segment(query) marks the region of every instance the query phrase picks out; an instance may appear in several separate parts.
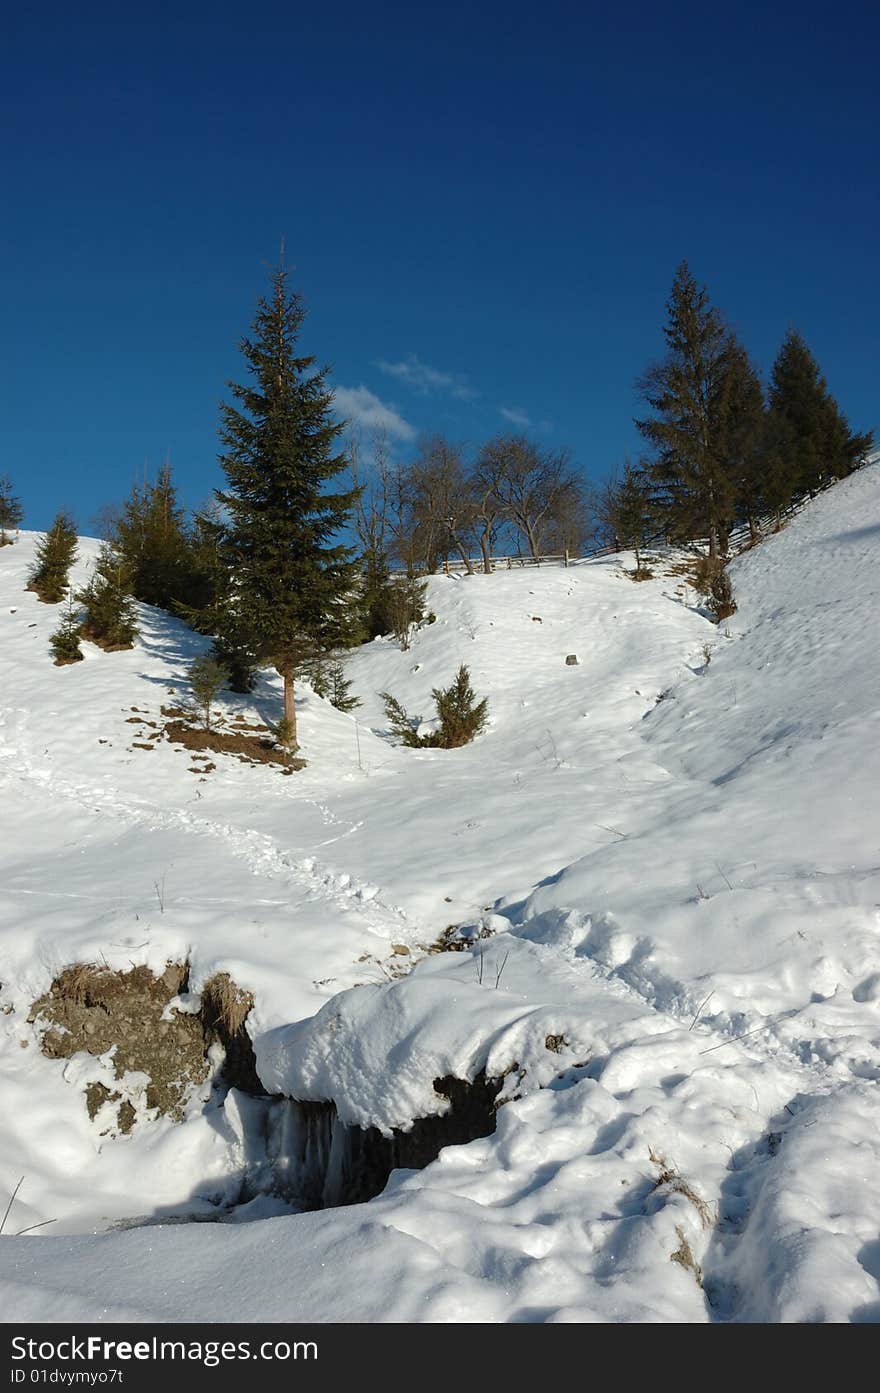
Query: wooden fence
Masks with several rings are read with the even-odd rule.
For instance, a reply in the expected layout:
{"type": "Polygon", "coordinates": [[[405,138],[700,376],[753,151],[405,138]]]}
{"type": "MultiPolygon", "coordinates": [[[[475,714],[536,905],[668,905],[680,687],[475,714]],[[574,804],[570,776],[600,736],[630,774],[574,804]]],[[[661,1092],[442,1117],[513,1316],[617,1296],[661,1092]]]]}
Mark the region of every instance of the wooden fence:
{"type": "MultiPolygon", "coordinates": [[[[491,571],[506,570],[510,571],[525,567],[558,566],[567,567],[580,562],[615,553],[619,548],[609,545],[576,555],[566,552],[541,555],[537,557],[519,554],[515,555],[493,556],[489,558],[491,571]]],[[[468,558],[468,562],[460,558],[446,558],[438,563],[435,573],[448,575],[468,572],[468,563],[474,573],[485,573],[483,556],[468,558]]],[[[392,568],[390,575],[403,575],[408,574],[404,568],[392,568]]]]}

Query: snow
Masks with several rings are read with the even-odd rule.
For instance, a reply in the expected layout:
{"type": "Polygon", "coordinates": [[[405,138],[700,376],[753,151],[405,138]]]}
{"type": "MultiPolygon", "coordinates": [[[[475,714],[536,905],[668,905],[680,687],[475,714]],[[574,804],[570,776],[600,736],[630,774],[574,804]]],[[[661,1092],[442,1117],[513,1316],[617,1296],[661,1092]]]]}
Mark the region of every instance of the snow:
{"type": "MultiPolygon", "coordinates": [[[[59,613],[22,590],[36,536],[0,550],[0,1090],[0,1196],[25,1177],[0,1243],[0,1306],[7,1319],[97,1320],[838,1321],[880,1319],[877,1086],[880,1070],[880,688],[875,637],[880,593],[880,471],[871,466],[831,489],[731,567],[739,611],[718,631],[665,557],[650,582],[631,583],[625,558],[429,582],[435,622],[421,628],[408,651],[380,639],[351,655],[347,667],[362,708],[344,716],[303,687],[297,700],[307,768],[291,777],[222,758],[203,781],[169,743],[143,751],[133,713],[157,721],[160,704],[186,697],[185,665],[205,643],[171,618],[144,607],[137,649],[54,669],[46,645],[59,613]],[[219,969],[256,995],[250,1027],[264,1084],[302,1100],[333,1100],[343,1122],[391,1130],[446,1109],[434,1079],[505,1075],[495,1135],[446,1150],[422,1172],[395,1171],[383,1195],[365,1205],[294,1215],[266,1196],[235,1209],[241,1177],[259,1146],[246,1101],[201,1089],[179,1125],[142,1114],[130,1137],[104,1138],[85,1112],[82,1091],[109,1061],[45,1059],[27,1011],[66,963],[164,964],[190,956],[193,993],[219,969]],[[491,707],[488,731],[461,751],[403,750],[388,738],[379,693],[390,689],[413,715],[432,715],[431,688],[448,684],[462,661],[491,707]],[[464,952],[426,952],[450,924],[465,926],[464,952]],[[216,1216],[225,1205],[232,1223],[169,1222],[216,1216]]],[[[267,676],[255,694],[222,704],[255,720],[277,713],[278,684],[267,676]]],[[[81,577],[97,545],[82,541],[81,577]]]]}

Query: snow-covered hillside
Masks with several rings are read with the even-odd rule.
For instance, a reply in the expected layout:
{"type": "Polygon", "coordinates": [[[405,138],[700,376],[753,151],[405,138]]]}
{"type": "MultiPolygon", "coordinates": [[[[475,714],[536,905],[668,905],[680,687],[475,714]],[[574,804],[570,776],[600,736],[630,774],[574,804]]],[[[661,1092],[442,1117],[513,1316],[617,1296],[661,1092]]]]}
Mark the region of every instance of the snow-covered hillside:
{"type": "MultiPolygon", "coordinates": [[[[86,663],[55,669],[46,644],[59,613],[23,591],[35,537],[0,550],[0,1110],[0,1197],[25,1176],[0,1245],[0,1299],[8,1319],[688,1320],[880,1320],[877,1082],[880,1077],[880,709],[876,633],[880,591],[880,470],[873,466],[839,484],[731,568],[740,610],[718,632],[667,559],[651,581],[633,585],[616,557],[557,568],[430,581],[431,623],[405,652],[381,639],[350,656],[347,670],[363,706],[347,717],[304,689],[299,705],[306,768],[289,777],[219,756],[211,773],[194,772],[190,754],[154,737],[164,704],[186,698],[185,665],[205,643],[167,615],[141,608],[142,640],[131,654],[88,651],[86,663]],[[142,1099],[131,1135],[106,1138],[84,1110],[83,1088],[108,1077],[108,1060],[44,1058],[29,1010],[66,964],[96,961],[118,970],[190,960],[192,995],[214,971],[227,971],[257,1002],[249,1022],[263,1084],[292,1098],[334,1101],[343,1122],[390,1130],[445,1110],[433,1080],[505,1076],[495,1135],[444,1150],[425,1170],[395,1172],[384,1194],[368,1204],[294,1215],[268,1196],[231,1210],[244,1174],[265,1164],[266,1144],[244,1095],[196,1093],[181,1124],[153,1116],[142,1099]],[[473,745],[454,751],[400,749],[387,737],[379,692],[390,689],[414,714],[432,715],[431,688],[449,683],[461,661],[490,703],[490,727],[473,745]],[[466,951],[423,954],[452,923],[475,941],[466,951]],[[155,1218],[221,1216],[233,1222],[155,1226],[155,1218]],[[147,1216],[151,1226],[109,1231],[115,1222],[147,1216]]],[[[268,677],[253,698],[230,698],[226,712],[275,718],[279,692],[268,677]]]]}

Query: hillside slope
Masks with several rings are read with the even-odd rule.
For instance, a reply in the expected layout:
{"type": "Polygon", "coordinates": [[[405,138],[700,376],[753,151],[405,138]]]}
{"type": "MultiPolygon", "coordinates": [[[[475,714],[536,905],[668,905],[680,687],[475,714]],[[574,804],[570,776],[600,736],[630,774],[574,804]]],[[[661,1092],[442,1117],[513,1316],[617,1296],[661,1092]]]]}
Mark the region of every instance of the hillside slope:
{"type": "MultiPolygon", "coordinates": [[[[200,641],[168,617],[146,610],[138,649],[54,670],[45,647],[55,615],[21,591],[32,538],[0,551],[0,769],[4,811],[0,944],[2,1109],[18,1123],[0,1151],[0,1189],[26,1174],[15,1226],[55,1219],[45,1236],[0,1241],[3,1307],[17,1318],[508,1320],[878,1319],[876,1091],[880,1065],[880,819],[876,631],[880,478],[873,467],[837,486],[732,568],[740,610],[720,635],[673,574],[634,586],[614,558],[575,567],[430,582],[435,615],[406,653],[382,639],[352,655],[348,670],[363,704],[354,721],[305,691],[300,701],[307,769],[290,778],[223,760],[204,778],[168,743],[145,752],[130,711],[154,721],[200,641]],[[183,1125],[142,1117],[129,1138],[100,1139],[81,1105],[88,1069],[42,1058],[26,1013],[60,968],[75,960],[153,966],[189,955],[194,991],[218,967],[257,995],[251,1022],[263,1082],[299,1098],[333,1099],[346,1122],[389,1128],[444,1109],[432,1080],[506,1075],[496,1134],[446,1151],[422,1172],[396,1172],[384,1195],[366,1205],[221,1227],[181,1226],[88,1234],[131,1214],[196,1214],[232,1195],[256,1148],[235,1098],[195,1097],[183,1125]],[[399,750],[385,737],[379,690],[427,717],[432,687],[447,683],[462,660],[490,702],[491,727],[474,745],[455,752],[399,750]],[[425,957],[408,976],[396,976],[450,922],[490,934],[471,951],[425,957]]],[[[253,698],[229,701],[226,712],[266,717],[278,695],[268,678],[253,698]]]]}

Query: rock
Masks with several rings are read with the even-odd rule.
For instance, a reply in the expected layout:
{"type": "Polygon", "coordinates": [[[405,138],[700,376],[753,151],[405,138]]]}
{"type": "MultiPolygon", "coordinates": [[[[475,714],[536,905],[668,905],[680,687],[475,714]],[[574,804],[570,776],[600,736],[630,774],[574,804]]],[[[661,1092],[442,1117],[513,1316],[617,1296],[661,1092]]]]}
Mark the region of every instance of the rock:
{"type": "Polygon", "coordinates": [[[577,655],[573,654],[567,655],[565,660],[566,664],[570,666],[579,665],[579,661],[577,655]]]}

